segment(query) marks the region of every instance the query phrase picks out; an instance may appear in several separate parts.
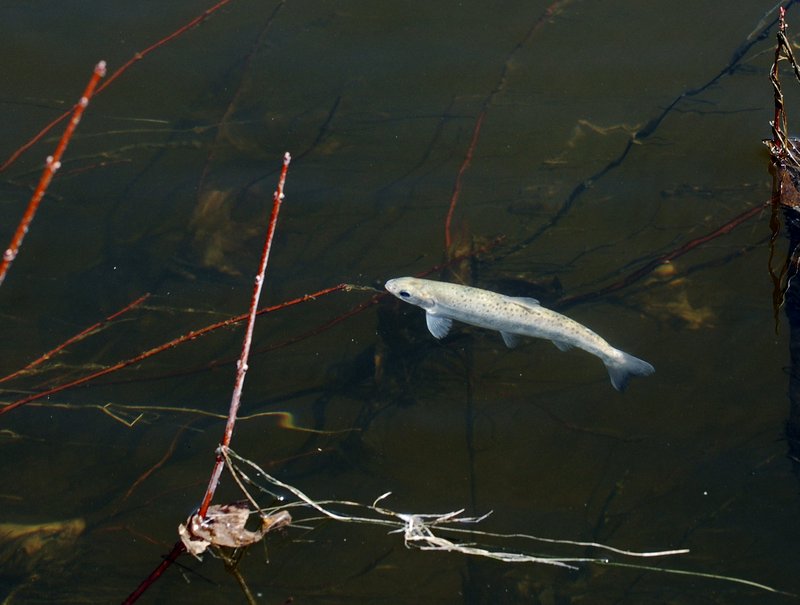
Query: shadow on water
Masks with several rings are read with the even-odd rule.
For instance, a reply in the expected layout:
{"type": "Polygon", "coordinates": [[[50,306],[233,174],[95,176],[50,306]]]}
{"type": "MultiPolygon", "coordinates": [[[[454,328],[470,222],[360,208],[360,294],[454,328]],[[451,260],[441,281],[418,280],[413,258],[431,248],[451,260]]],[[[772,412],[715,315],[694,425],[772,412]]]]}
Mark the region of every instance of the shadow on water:
{"type": "MultiPolygon", "coordinates": [[[[259,603],[336,603],[789,603],[797,599],[718,579],[611,566],[628,563],[740,578],[792,591],[798,566],[797,433],[786,436],[786,348],[792,351],[789,427],[797,427],[796,283],[787,292],[788,330],[775,324],[767,270],[771,231],[758,211],[772,196],[767,157],[760,145],[773,114],[768,79],[776,17],[772,1],[734,10],[720,2],[646,6],[633,2],[339,4],[232,1],[202,23],[145,57],[92,101],[0,295],[0,374],[7,375],[146,293],[150,298],[23,376],[0,383],[0,400],[11,402],[124,360],[179,336],[245,311],[280,159],[287,148],[294,156],[262,301],[269,306],[344,282],[379,289],[388,278],[419,273],[542,300],[656,366],[656,375],[635,380],[625,395],[614,392],[597,358],[532,340],[509,352],[497,334],[458,325],[442,342],[427,333],[423,311],[368,290],[337,291],[260,317],[233,449],[316,499],[370,502],[390,490],[385,506],[395,511],[493,513],[475,529],[605,544],[640,551],[689,548],[690,554],[639,561],[589,548],[467,534],[459,542],[539,555],[609,558],[609,564],[568,569],[404,548],[402,537],[385,528],[303,518],[248,549],[239,566],[259,603]]],[[[9,602],[119,602],[159,563],[203,494],[227,412],[242,327],[234,324],[98,379],[0,415],[0,595],[9,602]]],[[[111,70],[198,14],[197,3],[175,2],[154,10],[88,2],[79,9],[0,7],[0,50],[4,51],[1,131],[4,158],[71,104],[92,65],[105,58],[111,70]]],[[[235,580],[209,555],[202,564],[186,555],[150,588],[141,602],[245,602],[235,580]]],[[[8,238],[54,139],[47,138],[0,175],[0,238],[8,238]]],[[[216,499],[234,501],[242,494],[226,475],[216,499]]],[[[798,232],[790,220],[790,241],[773,244],[795,250],[798,232]]]]}

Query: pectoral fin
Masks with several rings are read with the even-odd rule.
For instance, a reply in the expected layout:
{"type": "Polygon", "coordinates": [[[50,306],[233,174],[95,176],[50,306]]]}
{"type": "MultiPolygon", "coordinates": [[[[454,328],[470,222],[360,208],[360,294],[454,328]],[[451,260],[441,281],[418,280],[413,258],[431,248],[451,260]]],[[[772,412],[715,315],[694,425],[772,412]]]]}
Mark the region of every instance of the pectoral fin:
{"type": "Polygon", "coordinates": [[[435,338],[440,339],[444,338],[448,333],[452,324],[452,319],[442,316],[433,315],[430,313],[426,313],[426,320],[428,328],[431,333],[435,338]]]}
{"type": "Polygon", "coordinates": [[[553,343],[561,352],[570,350],[573,346],[571,344],[561,341],[552,340],[553,343]]]}
{"type": "Polygon", "coordinates": [[[516,334],[501,331],[500,333],[502,337],[504,342],[508,348],[515,348],[519,343],[519,336],[516,334]]]}

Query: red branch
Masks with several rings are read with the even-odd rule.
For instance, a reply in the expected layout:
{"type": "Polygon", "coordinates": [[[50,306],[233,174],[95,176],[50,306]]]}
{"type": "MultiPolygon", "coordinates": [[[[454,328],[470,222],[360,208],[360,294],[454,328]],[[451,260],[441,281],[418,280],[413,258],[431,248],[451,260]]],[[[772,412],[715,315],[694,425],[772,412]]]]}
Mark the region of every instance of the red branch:
{"type": "Polygon", "coordinates": [[[157,568],[153,570],[147,578],[123,601],[123,605],[127,605],[136,602],[139,598],[172,564],[176,559],[186,551],[185,547],[179,539],[173,547],[169,554],[167,554],[157,568]]]}
{"type": "Polygon", "coordinates": [[[655,258],[640,268],[632,272],[620,280],[598,290],[588,293],[565,297],[556,302],[556,306],[560,308],[586,302],[600,297],[629,286],[644,277],[661,264],[673,260],[702,245],[716,238],[729,233],[740,225],[763,211],[766,203],[749,209],[735,217],[708,234],[692,239],[678,248],[655,258]]]}
{"type": "MultiPolygon", "coordinates": [[[[119,362],[113,365],[70,382],[52,388],[46,391],[30,395],[0,408],[1,415],[29,402],[41,399],[65,390],[87,383],[101,377],[137,363],[181,344],[195,339],[216,330],[245,320],[249,315],[242,314],[190,332],[168,342],[157,346],[134,357],[119,362]]],[[[268,313],[299,304],[336,291],[346,290],[349,286],[345,283],[334,286],[275,305],[261,309],[256,313],[259,315],[268,313]]]]}
{"type": "MultiPolygon", "coordinates": [[[[237,416],[247,369],[258,305],[270,252],[281,204],[284,197],[283,191],[287,172],[291,157],[287,151],[284,156],[283,164],[277,188],[274,193],[273,200],[273,206],[259,268],[259,272],[255,278],[248,319],[241,355],[237,364],[237,371],[235,383],[230,405],[229,414],[220,448],[227,448],[230,444],[237,416]]],[[[222,453],[218,451],[209,484],[198,512],[199,517],[204,517],[210,504],[219,481],[224,464],[222,453]]]]}
{"type": "Polygon", "coordinates": [[[143,473],[134,481],[120,501],[118,505],[122,505],[136,490],[144,482],[154,473],[161,468],[170,460],[176,449],[178,443],[184,432],[189,425],[188,424],[180,427],[161,459],[143,473]]]}
{"type": "Polygon", "coordinates": [[[55,173],[61,166],[61,158],[92,96],[99,81],[106,73],[106,61],[100,61],[96,66],[80,100],[66,115],[71,113],[72,117],[63,134],[52,156],[47,157],[46,165],[39,182],[29,202],[25,212],[0,263],[0,285],[2,285],[9,268],[15,258],[43,197],[55,173]]]}
{"type": "Polygon", "coordinates": [[[781,133],[788,136],[788,127],[786,117],[783,108],[783,96],[780,89],[779,80],[779,63],[782,57],[783,45],[783,41],[786,35],[785,8],[780,6],[779,12],[778,33],[778,43],[776,44],[775,57],[771,71],[770,78],[773,84],[775,95],[775,111],[774,120],[772,124],[774,153],[779,153],[783,151],[782,140],[781,133]]]}
{"type": "MultiPolygon", "coordinates": [[[[153,51],[200,24],[212,14],[230,2],[232,0],[222,0],[206,10],[167,36],[143,50],[135,53],[129,60],[109,76],[105,83],[97,89],[96,94],[100,93],[134,64],[153,51]]],[[[59,116],[46,126],[38,133],[15,151],[0,166],[0,172],[5,171],[25,152],[45,136],[53,128],[69,116],[72,109],[59,116]]]]}
{"type": "Polygon", "coordinates": [[[503,91],[506,85],[508,76],[516,55],[545,24],[549,22],[552,18],[569,0],[554,0],[528,30],[524,37],[514,46],[507,56],[502,68],[495,86],[484,99],[474,127],[472,137],[464,159],[459,169],[451,197],[445,223],[445,240],[446,252],[450,255],[452,242],[451,233],[451,224],[455,208],[460,194],[462,177],[468,168],[475,150],[483,121],[488,110],[497,95],[503,91]]]}
{"type": "MultiPolygon", "coordinates": [[[[291,157],[287,151],[284,156],[283,164],[278,185],[273,197],[273,206],[259,268],[259,272],[255,278],[253,292],[251,297],[249,313],[247,315],[248,321],[241,354],[237,366],[237,371],[233,394],[231,400],[228,419],[220,448],[229,447],[239,407],[246,373],[255,321],[258,313],[257,309],[281,204],[284,197],[283,189],[291,157]]],[[[178,541],[162,562],[124,601],[125,605],[135,602],[186,549],[182,541],[178,541]]],[[[218,450],[210,481],[197,515],[205,516],[219,481],[224,463],[224,459],[218,450]]]]}
{"type": "Polygon", "coordinates": [[[0,378],[0,383],[10,380],[33,369],[70,345],[82,340],[107,323],[112,321],[140,304],[148,298],[150,294],[146,293],[120,310],[100,321],[82,330],[59,345],[41,356],[24,367],[4,377],[0,378]]]}
{"type": "Polygon", "coordinates": [[[470,164],[475,150],[482,125],[487,110],[484,108],[479,115],[476,121],[471,140],[464,159],[458,172],[451,197],[448,211],[445,223],[445,245],[448,255],[451,251],[451,223],[454,212],[461,190],[461,184],[463,176],[470,164]]]}

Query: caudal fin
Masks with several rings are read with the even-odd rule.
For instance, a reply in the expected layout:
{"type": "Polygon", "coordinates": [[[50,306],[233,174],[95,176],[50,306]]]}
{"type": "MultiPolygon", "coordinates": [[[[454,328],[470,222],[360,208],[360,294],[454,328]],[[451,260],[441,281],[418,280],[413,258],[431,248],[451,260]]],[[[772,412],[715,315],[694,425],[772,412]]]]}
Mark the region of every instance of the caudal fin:
{"type": "Polygon", "coordinates": [[[655,370],[653,366],[649,363],[624,352],[618,351],[623,357],[619,360],[609,360],[605,362],[612,384],[617,391],[624,391],[631,376],[645,376],[653,374],[655,370]]]}

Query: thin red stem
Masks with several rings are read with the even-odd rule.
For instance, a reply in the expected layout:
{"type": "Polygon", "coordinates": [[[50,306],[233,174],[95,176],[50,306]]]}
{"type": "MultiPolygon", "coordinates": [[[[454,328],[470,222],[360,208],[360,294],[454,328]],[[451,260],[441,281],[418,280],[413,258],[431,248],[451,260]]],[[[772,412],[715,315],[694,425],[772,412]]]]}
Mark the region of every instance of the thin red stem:
{"type": "MultiPolygon", "coordinates": [[[[110,75],[106,81],[96,90],[96,94],[100,93],[134,64],[150,53],[206,20],[210,15],[228,4],[232,0],[222,0],[206,10],[167,36],[143,50],[135,53],[130,59],[110,75]]],[[[15,151],[0,166],[0,173],[8,168],[24,153],[45,136],[53,128],[69,116],[73,109],[71,109],[56,118],[33,137],[15,151]]]]}
{"type": "Polygon", "coordinates": [[[106,61],[101,61],[95,66],[93,74],[88,83],[81,98],[72,111],[72,118],[66,128],[52,156],[48,156],[45,168],[23,216],[0,263],[0,286],[2,284],[11,264],[15,258],[43,197],[55,173],[61,166],[61,158],[92,96],[99,81],[106,73],[106,61]]]}
{"type": "MultiPolygon", "coordinates": [[[[288,151],[284,156],[283,165],[278,185],[273,197],[273,206],[258,273],[255,279],[251,299],[247,326],[241,354],[237,367],[237,374],[227,422],[221,446],[226,448],[230,443],[239,407],[244,383],[256,316],[260,313],[257,309],[281,204],[284,196],[283,190],[291,157],[288,151]]],[[[164,572],[186,549],[180,540],[161,564],[125,599],[124,604],[134,603],[164,572]]],[[[205,516],[217,486],[224,463],[221,453],[218,452],[209,484],[198,512],[201,517],[205,516]]]]}
{"type": "Polygon", "coordinates": [[[33,369],[70,345],[82,340],[104,325],[112,321],[140,304],[148,298],[150,294],[146,293],[120,310],[100,321],[84,329],[22,368],[4,377],[0,378],[0,383],[10,380],[33,369]]]}
{"type": "MultiPolygon", "coordinates": [[[[38,400],[77,386],[85,384],[96,379],[140,362],[148,358],[219,329],[245,320],[249,315],[243,314],[216,323],[197,330],[191,331],[177,338],[150,349],[134,357],[119,362],[113,365],[80,378],[39,393],[33,394],[0,408],[1,415],[32,401],[38,400]]],[[[334,286],[275,305],[258,310],[257,315],[268,313],[299,304],[336,291],[346,290],[349,286],[345,283],[334,286]]]]}
{"type": "MultiPolygon", "coordinates": [[[[284,156],[283,164],[277,188],[274,193],[273,200],[273,206],[259,268],[259,272],[255,278],[247,325],[241,353],[237,366],[237,373],[229,410],[229,414],[220,448],[228,448],[232,439],[233,431],[241,401],[241,396],[246,375],[258,304],[263,285],[265,274],[281,204],[284,197],[284,186],[289,164],[292,158],[287,151],[284,156]]],[[[222,453],[218,452],[209,483],[198,512],[200,517],[204,517],[213,498],[224,464],[222,453]]]]}
{"type": "Polygon", "coordinates": [[[460,194],[463,176],[470,164],[475,150],[482,125],[487,110],[484,108],[479,115],[476,121],[471,140],[464,159],[459,169],[456,179],[451,197],[448,211],[445,222],[445,249],[450,254],[452,241],[451,234],[451,224],[457,202],[460,194]]]}
{"type": "Polygon", "coordinates": [[[149,588],[172,564],[179,556],[186,552],[185,547],[180,539],[173,547],[169,554],[167,554],[157,568],[153,570],[147,578],[139,584],[137,588],[123,601],[123,605],[128,605],[137,601],[149,588]]]}
{"type": "Polygon", "coordinates": [[[559,300],[556,306],[561,308],[592,300],[629,286],[644,277],[661,264],[671,261],[708,242],[732,231],[743,223],[761,213],[767,204],[772,202],[768,202],[763,205],[753,207],[735,217],[708,234],[694,238],[678,248],[655,258],[639,269],[632,272],[620,280],[593,292],[566,297],[559,300]]]}
{"type": "Polygon", "coordinates": [[[143,50],[136,53],[124,64],[109,76],[107,80],[98,90],[99,93],[106,88],[130,67],[137,62],[141,60],[150,53],[176,38],[205,21],[209,16],[229,3],[232,0],[222,0],[206,10],[170,34],[143,50]]]}
{"type": "Polygon", "coordinates": [[[770,74],[770,78],[773,85],[775,101],[774,118],[772,125],[773,135],[773,154],[780,154],[786,151],[783,147],[783,138],[788,134],[783,102],[783,97],[780,86],[779,73],[780,75],[779,63],[783,56],[786,29],[785,14],[785,8],[780,6],[779,11],[778,31],[777,36],[778,41],[776,45],[774,62],[770,74]]]}
{"type": "Polygon", "coordinates": [[[469,166],[476,146],[484,118],[495,97],[503,91],[506,85],[508,76],[515,56],[542,27],[551,20],[554,15],[570,0],[554,0],[534,23],[525,35],[512,49],[506,58],[495,86],[484,99],[473,130],[473,134],[466,154],[459,169],[447,212],[445,223],[445,247],[448,254],[452,252],[451,224],[455,209],[460,195],[462,178],[469,166]]]}
{"type": "Polygon", "coordinates": [[[164,454],[161,459],[143,473],[134,481],[120,501],[120,505],[128,499],[144,481],[168,462],[173,455],[177,447],[178,442],[188,425],[183,425],[176,433],[167,450],[164,454]]]}

